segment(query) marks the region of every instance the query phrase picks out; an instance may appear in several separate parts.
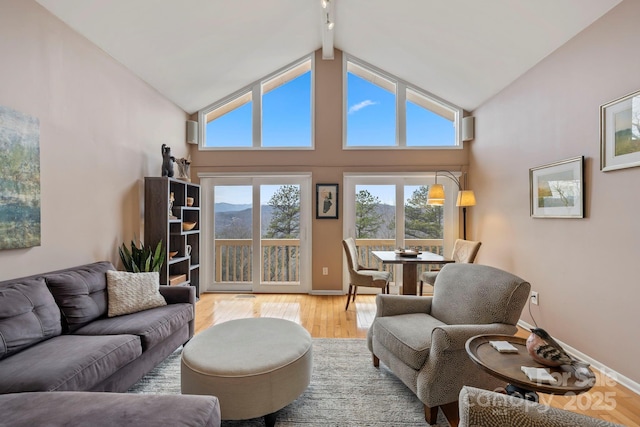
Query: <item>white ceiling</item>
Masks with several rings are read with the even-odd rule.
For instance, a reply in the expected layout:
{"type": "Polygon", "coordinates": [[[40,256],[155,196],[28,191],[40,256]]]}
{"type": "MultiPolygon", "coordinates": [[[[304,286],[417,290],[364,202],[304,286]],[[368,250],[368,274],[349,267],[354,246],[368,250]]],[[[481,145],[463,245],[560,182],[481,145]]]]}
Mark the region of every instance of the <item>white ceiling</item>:
{"type": "MultiPolygon", "coordinates": [[[[321,47],[323,15],[320,0],[36,0],[44,7],[106,52],[187,112],[192,113],[321,47]]],[[[334,0],[334,46],[418,86],[469,111],[473,110],[512,82],[545,57],[618,4],[621,0],[334,0]]]]}

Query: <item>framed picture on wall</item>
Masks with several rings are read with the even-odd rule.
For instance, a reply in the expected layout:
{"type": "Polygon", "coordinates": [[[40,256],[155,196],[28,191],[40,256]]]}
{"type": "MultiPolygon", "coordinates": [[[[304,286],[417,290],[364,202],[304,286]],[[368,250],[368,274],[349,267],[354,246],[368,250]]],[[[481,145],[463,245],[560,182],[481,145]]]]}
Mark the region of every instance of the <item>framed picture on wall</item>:
{"type": "Polygon", "coordinates": [[[607,171],[640,166],[640,90],[600,106],[601,157],[600,161],[601,171],[607,171]]]}
{"type": "Polygon", "coordinates": [[[338,192],[339,188],[339,184],[316,184],[316,219],[338,219],[339,205],[339,196],[338,192]]]}
{"type": "Polygon", "coordinates": [[[584,157],[580,156],[529,169],[530,185],[530,216],[538,218],[584,218],[584,190],[583,169],[584,157]]]}

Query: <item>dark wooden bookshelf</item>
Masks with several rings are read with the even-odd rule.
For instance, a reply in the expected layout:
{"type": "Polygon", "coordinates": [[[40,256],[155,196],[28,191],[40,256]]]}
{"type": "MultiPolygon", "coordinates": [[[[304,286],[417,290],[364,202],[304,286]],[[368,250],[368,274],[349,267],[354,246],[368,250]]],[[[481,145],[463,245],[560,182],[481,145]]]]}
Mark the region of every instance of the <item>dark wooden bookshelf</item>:
{"type": "Polygon", "coordinates": [[[158,242],[162,241],[166,256],[165,261],[160,271],[160,281],[161,285],[192,286],[196,287],[196,295],[199,295],[200,273],[200,261],[201,193],[199,185],[173,178],[163,177],[145,177],[144,232],[144,241],[146,245],[156,246],[158,242]],[[191,230],[184,230],[184,223],[195,222],[195,227],[191,230]],[[171,193],[174,199],[171,211],[169,210],[171,193]],[[178,251],[174,257],[169,258],[169,252],[178,251]],[[192,206],[187,205],[188,198],[193,198],[192,206]],[[191,247],[191,252],[186,248],[191,247]]]}

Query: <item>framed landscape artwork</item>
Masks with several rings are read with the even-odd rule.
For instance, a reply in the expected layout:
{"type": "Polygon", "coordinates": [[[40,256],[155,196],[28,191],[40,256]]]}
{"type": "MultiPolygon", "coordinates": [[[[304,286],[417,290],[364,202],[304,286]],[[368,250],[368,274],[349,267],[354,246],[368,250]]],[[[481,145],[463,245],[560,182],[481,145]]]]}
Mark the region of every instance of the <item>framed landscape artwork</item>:
{"type": "Polygon", "coordinates": [[[600,162],[601,170],[605,171],[640,166],[640,90],[603,105],[600,108],[601,157],[600,162]]]}
{"type": "Polygon", "coordinates": [[[338,219],[338,207],[339,205],[338,192],[339,184],[316,184],[316,219],[338,219]]]}
{"type": "Polygon", "coordinates": [[[40,246],[41,241],[40,218],[40,166],[39,143],[39,119],[0,105],[0,249],[13,249],[40,246]]]}
{"type": "Polygon", "coordinates": [[[584,206],[583,169],[584,157],[580,156],[533,168],[529,170],[530,184],[530,216],[538,218],[584,218],[584,206]]]}

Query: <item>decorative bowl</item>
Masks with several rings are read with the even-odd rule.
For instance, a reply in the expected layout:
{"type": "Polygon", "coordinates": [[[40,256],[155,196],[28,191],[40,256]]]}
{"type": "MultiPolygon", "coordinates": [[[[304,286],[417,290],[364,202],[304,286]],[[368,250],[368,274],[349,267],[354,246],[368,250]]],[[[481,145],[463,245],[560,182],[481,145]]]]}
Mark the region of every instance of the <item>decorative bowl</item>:
{"type": "Polygon", "coordinates": [[[197,222],[184,222],[183,221],[182,226],[183,231],[189,231],[193,229],[196,226],[197,222]]]}
{"type": "Polygon", "coordinates": [[[395,254],[405,257],[417,257],[417,256],[422,253],[418,250],[414,249],[406,249],[400,248],[396,250],[395,249],[395,254]]]}
{"type": "Polygon", "coordinates": [[[169,254],[169,259],[171,259],[178,254],[178,251],[170,251],[169,254]]]}
{"type": "Polygon", "coordinates": [[[186,199],[186,203],[188,207],[189,207],[193,206],[194,202],[194,198],[192,197],[187,197],[186,199]]]}

